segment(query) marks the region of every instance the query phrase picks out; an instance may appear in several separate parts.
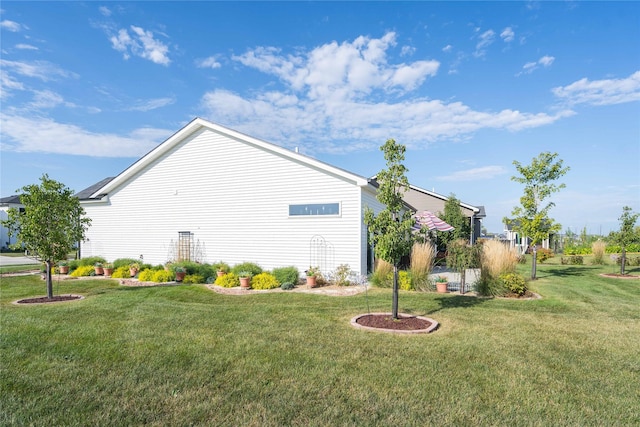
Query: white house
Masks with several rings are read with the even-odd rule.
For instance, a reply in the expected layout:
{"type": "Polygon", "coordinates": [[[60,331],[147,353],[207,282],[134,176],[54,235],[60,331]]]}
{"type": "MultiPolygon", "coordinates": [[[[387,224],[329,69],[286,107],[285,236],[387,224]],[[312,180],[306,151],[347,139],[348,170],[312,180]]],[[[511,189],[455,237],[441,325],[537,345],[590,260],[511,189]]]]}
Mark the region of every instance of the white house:
{"type": "MultiPolygon", "coordinates": [[[[514,229],[513,225],[513,221],[507,221],[503,222],[504,226],[504,231],[505,239],[508,244],[510,248],[515,248],[519,254],[525,254],[529,249],[531,243],[531,239],[527,236],[523,237],[514,229]]],[[[545,249],[550,249],[550,238],[545,238],[540,244],[541,247],[545,249]]],[[[549,236],[552,237],[553,235],[549,236]]]]}
{"type": "MultiPolygon", "coordinates": [[[[11,196],[0,198],[0,220],[8,220],[8,209],[13,208],[24,210],[24,205],[20,203],[20,195],[15,195],[11,196]]],[[[4,249],[8,248],[10,244],[14,244],[16,242],[16,238],[10,235],[7,228],[0,224],[0,248],[4,249]]]]}
{"type": "Polygon", "coordinates": [[[211,263],[222,260],[232,265],[246,261],[255,262],[266,269],[294,265],[301,271],[317,265],[325,274],[346,263],[356,273],[365,274],[370,267],[366,227],[363,221],[364,207],[369,206],[377,212],[384,207],[376,200],[376,188],[367,179],[290,150],[260,140],[202,119],[196,118],[168,139],[114,178],[108,178],[78,193],[81,203],[92,223],[87,234],[88,241],[81,243],[81,257],[102,256],[111,261],[117,258],[142,258],[146,263],[161,264],[169,260],[186,259],[211,263]]]}

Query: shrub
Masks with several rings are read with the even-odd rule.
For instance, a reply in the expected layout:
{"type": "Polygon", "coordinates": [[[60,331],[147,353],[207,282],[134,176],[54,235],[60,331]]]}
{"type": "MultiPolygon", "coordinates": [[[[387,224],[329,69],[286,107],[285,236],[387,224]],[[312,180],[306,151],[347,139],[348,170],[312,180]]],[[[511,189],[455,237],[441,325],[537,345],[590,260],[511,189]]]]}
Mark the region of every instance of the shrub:
{"type": "Polygon", "coordinates": [[[214,263],[212,266],[212,267],[216,272],[218,271],[222,271],[226,273],[227,273],[230,271],[230,267],[227,263],[220,261],[221,262],[214,263]]]}
{"type": "Polygon", "coordinates": [[[504,274],[500,276],[500,280],[506,289],[510,292],[519,295],[519,296],[524,295],[527,289],[525,279],[520,275],[516,273],[510,273],[508,274],[504,274]]]}
{"type": "Polygon", "coordinates": [[[341,286],[347,286],[351,284],[349,278],[352,272],[348,264],[342,264],[337,267],[333,274],[334,281],[336,285],[341,286]]]}
{"type": "Polygon", "coordinates": [[[295,288],[295,287],[294,283],[290,282],[286,282],[281,285],[281,289],[286,290],[291,290],[295,288]]]}
{"type": "Polygon", "coordinates": [[[491,278],[496,278],[503,274],[514,272],[519,261],[519,257],[515,248],[511,248],[499,241],[495,240],[489,240],[484,243],[482,247],[481,260],[481,266],[482,272],[488,274],[491,278]]]}
{"type": "Polygon", "coordinates": [[[540,263],[544,263],[547,259],[553,258],[554,254],[550,249],[545,248],[541,248],[537,250],[537,259],[540,263]]]}
{"type": "Polygon", "coordinates": [[[163,283],[170,282],[175,280],[175,274],[173,271],[169,271],[162,269],[158,269],[160,270],[144,270],[147,271],[152,271],[152,276],[151,281],[155,282],[156,283],[163,283]]]}
{"type": "Polygon", "coordinates": [[[414,284],[415,289],[423,291],[430,290],[431,286],[429,275],[435,262],[436,251],[433,245],[429,242],[422,243],[417,243],[413,245],[410,260],[410,268],[412,280],[414,284]]]}
{"type": "Polygon", "coordinates": [[[150,269],[144,269],[138,273],[138,280],[140,281],[149,282],[153,281],[154,273],[154,271],[150,269]]]}
{"type": "Polygon", "coordinates": [[[254,289],[273,289],[279,287],[280,283],[277,281],[276,277],[269,273],[264,272],[257,275],[252,278],[251,283],[251,287],[254,289]]]}
{"type": "Polygon", "coordinates": [[[113,261],[114,268],[117,269],[121,267],[125,267],[128,269],[131,264],[135,263],[139,263],[140,261],[139,259],[127,258],[120,258],[113,261]]]}
{"type": "MultiPolygon", "coordinates": [[[[398,285],[399,289],[407,291],[411,291],[415,289],[412,282],[410,273],[408,271],[402,270],[398,272],[398,285]]],[[[391,273],[391,277],[390,280],[393,281],[393,273],[391,273]]]]}
{"type": "Polygon", "coordinates": [[[272,273],[275,277],[278,282],[283,284],[288,282],[293,284],[298,282],[300,276],[299,271],[295,266],[291,266],[289,267],[281,267],[273,269],[272,273]]]}
{"type": "Polygon", "coordinates": [[[231,272],[216,278],[215,283],[217,285],[222,287],[229,288],[240,286],[239,278],[235,273],[231,272]]]}
{"type": "Polygon", "coordinates": [[[594,256],[593,263],[596,264],[604,264],[604,256],[606,248],[606,244],[603,240],[598,240],[592,243],[592,252],[594,256]]]}
{"type": "Polygon", "coordinates": [[[262,273],[262,268],[258,264],[250,262],[246,262],[239,264],[235,265],[230,271],[238,276],[241,272],[250,272],[253,277],[261,273],[262,273]]]}
{"type": "Polygon", "coordinates": [[[575,265],[582,265],[583,263],[583,257],[579,255],[572,255],[568,257],[561,257],[561,264],[564,265],[568,264],[575,265]]]}
{"type": "Polygon", "coordinates": [[[389,263],[381,259],[377,259],[375,263],[375,268],[374,272],[371,277],[371,282],[374,286],[386,288],[392,287],[392,279],[390,282],[389,279],[390,275],[393,271],[393,266],[389,263]]]}
{"type": "Polygon", "coordinates": [[[203,276],[195,274],[193,275],[186,275],[183,280],[182,284],[200,284],[205,283],[205,279],[204,276],[203,276]]]}
{"type": "Polygon", "coordinates": [[[93,265],[92,263],[92,265],[78,266],[70,275],[70,276],[75,277],[81,277],[90,276],[95,274],[95,269],[93,265]]]}
{"type": "MultiPolygon", "coordinates": [[[[632,256],[626,255],[626,259],[625,264],[628,266],[640,266],[640,256],[632,256]]],[[[622,260],[622,256],[618,256],[617,258],[616,256],[616,264],[620,265],[622,260]]]]}
{"type": "Polygon", "coordinates": [[[115,269],[111,276],[113,278],[130,278],[130,270],[128,266],[129,265],[125,266],[121,266],[115,269]]]}
{"type": "Polygon", "coordinates": [[[92,257],[89,257],[78,260],[78,266],[89,266],[93,267],[98,263],[102,264],[106,263],[106,259],[102,257],[96,256],[92,257]]]}

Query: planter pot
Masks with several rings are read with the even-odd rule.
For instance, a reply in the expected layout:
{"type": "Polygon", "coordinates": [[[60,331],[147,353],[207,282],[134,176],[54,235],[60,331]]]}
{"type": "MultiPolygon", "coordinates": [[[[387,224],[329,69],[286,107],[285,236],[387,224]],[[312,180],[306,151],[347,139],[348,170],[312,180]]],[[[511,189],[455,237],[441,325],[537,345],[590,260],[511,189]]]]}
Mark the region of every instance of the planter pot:
{"type": "Polygon", "coordinates": [[[59,273],[62,274],[68,274],[69,272],[69,266],[60,266],[59,269],[59,273]]]}
{"type": "Polygon", "coordinates": [[[240,280],[240,284],[241,288],[245,288],[246,289],[250,288],[250,278],[246,277],[241,277],[240,280]]]}
{"type": "Polygon", "coordinates": [[[104,268],[103,271],[104,271],[104,275],[107,276],[111,276],[113,272],[113,268],[104,268]]]}
{"type": "Polygon", "coordinates": [[[94,267],[95,276],[96,275],[104,275],[104,268],[102,267],[94,267]]]}
{"type": "Polygon", "coordinates": [[[217,277],[221,277],[225,275],[226,273],[223,271],[217,271],[217,277]]]}
{"type": "Polygon", "coordinates": [[[436,288],[438,293],[446,293],[448,292],[447,288],[448,286],[448,282],[437,282],[436,284],[436,288]]]}
{"type": "Polygon", "coordinates": [[[177,272],[175,273],[176,277],[176,281],[178,282],[182,282],[186,274],[186,272],[177,272]]]}
{"type": "Polygon", "coordinates": [[[136,268],[130,268],[130,277],[135,277],[138,271],[136,268]]]}
{"type": "Polygon", "coordinates": [[[317,279],[316,276],[308,276],[306,277],[307,285],[312,288],[316,287],[317,282],[316,279],[317,279]]]}

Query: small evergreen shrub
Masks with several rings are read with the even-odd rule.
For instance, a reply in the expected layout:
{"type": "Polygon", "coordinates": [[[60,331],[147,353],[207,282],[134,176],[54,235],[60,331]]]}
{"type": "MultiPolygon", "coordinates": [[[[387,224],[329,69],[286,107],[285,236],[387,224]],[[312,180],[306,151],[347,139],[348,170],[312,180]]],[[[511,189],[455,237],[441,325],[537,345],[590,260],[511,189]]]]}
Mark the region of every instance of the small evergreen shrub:
{"type": "Polygon", "coordinates": [[[171,282],[175,280],[175,274],[173,271],[169,271],[162,269],[160,270],[144,270],[147,271],[152,271],[152,276],[151,281],[155,282],[156,283],[164,283],[171,282]]]}
{"type": "Polygon", "coordinates": [[[276,288],[280,286],[280,284],[272,274],[264,272],[266,273],[261,273],[253,277],[251,281],[251,287],[257,290],[272,289],[276,288]]]}
{"type": "Polygon", "coordinates": [[[574,265],[583,265],[583,257],[579,255],[573,255],[569,257],[569,264],[574,265]]]}
{"type": "Polygon", "coordinates": [[[186,275],[183,280],[182,284],[200,284],[205,283],[205,279],[204,276],[203,276],[195,274],[193,275],[186,275]]]}
{"type": "Polygon", "coordinates": [[[129,265],[125,266],[121,266],[115,269],[111,276],[111,278],[130,278],[130,270],[128,266],[129,265]]]}
{"type": "Polygon", "coordinates": [[[514,273],[507,274],[500,275],[500,279],[507,291],[516,294],[520,296],[524,295],[527,289],[525,279],[520,274],[514,273]]]}
{"type": "Polygon", "coordinates": [[[70,275],[70,276],[75,277],[82,277],[91,276],[95,274],[95,269],[93,265],[94,264],[90,265],[86,265],[77,267],[70,275]]]}
{"type": "Polygon", "coordinates": [[[253,277],[263,272],[262,268],[258,264],[250,262],[245,262],[240,264],[235,265],[230,271],[238,276],[241,272],[250,272],[253,277]]]}
{"type": "Polygon", "coordinates": [[[294,283],[290,282],[286,282],[282,284],[281,287],[282,290],[291,290],[295,288],[295,287],[294,283]]]}
{"type": "Polygon", "coordinates": [[[103,264],[107,262],[105,258],[97,256],[93,256],[95,257],[89,257],[78,260],[78,266],[89,266],[93,267],[98,263],[103,264]]]}
{"type": "Polygon", "coordinates": [[[117,269],[121,267],[125,267],[128,269],[130,265],[135,263],[139,263],[140,261],[139,259],[127,258],[120,258],[113,261],[114,269],[117,269]]]}
{"type": "Polygon", "coordinates": [[[299,270],[293,266],[287,267],[281,267],[273,269],[272,273],[275,277],[278,282],[283,284],[288,282],[293,284],[298,282],[300,275],[299,270]]]}
{"type": "Polygon", "coordinates": [[[554,253],[549,249],[543,248],[541,248],[537,250],[537,260],[541,263],[543,263],[554,256],[554,253]]]}
{"type": "Polygon", "coordinates": [[[216,285],[227,288],[237,287],[240,286],[239,277],[235,273],[231,272],[216,278],[215,283],[216,285]]]}

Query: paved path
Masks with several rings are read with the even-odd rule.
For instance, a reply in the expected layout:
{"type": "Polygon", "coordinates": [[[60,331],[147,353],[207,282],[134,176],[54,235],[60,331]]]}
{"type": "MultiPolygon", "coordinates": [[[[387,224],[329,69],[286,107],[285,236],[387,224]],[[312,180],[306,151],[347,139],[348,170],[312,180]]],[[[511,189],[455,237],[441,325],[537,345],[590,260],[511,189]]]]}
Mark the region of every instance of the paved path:
{"type": "Polygon", "coordinates": [[[35,259],[22,256],[18,257],[0,255],[0,266],[24,265],[29,264],[39,264],[39,262],[35,259]]]}

